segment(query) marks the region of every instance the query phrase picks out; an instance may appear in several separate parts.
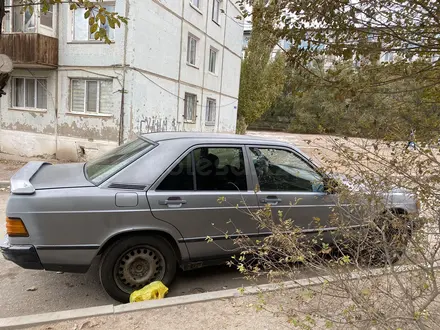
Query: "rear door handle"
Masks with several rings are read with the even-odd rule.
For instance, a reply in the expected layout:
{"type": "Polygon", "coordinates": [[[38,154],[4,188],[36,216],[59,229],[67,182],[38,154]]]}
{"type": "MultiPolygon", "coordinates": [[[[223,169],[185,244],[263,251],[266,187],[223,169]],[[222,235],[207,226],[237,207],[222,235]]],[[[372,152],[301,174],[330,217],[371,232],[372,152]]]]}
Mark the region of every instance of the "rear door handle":
{"type": "Polygon", "coordinates": [[[268,196],[265,198],[260,199],[260,202],[267,204],[273,205],[277,205],[278,203],[282,202],[282,199],[281,199],[276,196],[268,196]]]}
{"type": "Polygon", "coordinates": [[[166,205],[171,208],[173,207],[178,208],[176,207],[181,207],[182,205],[187,203],[187,201],[182,199],[179,197],[170,197],[166,200],[161,200],[159,201],[159,205],[166,205]]]}

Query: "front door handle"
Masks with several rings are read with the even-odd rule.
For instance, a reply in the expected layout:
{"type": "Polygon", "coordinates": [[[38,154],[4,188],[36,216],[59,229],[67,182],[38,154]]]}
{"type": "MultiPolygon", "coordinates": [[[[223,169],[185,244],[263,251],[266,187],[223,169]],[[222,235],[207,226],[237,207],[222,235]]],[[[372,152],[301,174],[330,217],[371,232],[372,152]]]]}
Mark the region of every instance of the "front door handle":
{"type": "Polygon", "coordinates": [[[278,203],[282,202],[282,199],[281,199],[276,196],[267,196],[267,197],[260,199],[260,202],[267,204],[273,205],[277,205],[278,203]]]}
{"type": "Polygon", "coordinates": [[[177,208],[182,206],[182,205],[187,203],[186,200],[184,200],[179,197],[170,197],[166,200],[161,200],[159,201],[159,205],[166,205],[171,208],[173,207],[177,208]]]}

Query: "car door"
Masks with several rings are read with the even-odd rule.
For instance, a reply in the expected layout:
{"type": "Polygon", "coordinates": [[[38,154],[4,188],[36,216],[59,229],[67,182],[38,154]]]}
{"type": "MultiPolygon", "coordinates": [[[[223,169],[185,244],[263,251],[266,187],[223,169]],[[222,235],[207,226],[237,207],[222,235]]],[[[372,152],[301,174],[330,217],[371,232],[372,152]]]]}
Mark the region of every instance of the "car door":
{"type": "MultiPolygon", "coordinates": [[[[291,219],[296,227],[300,227],[305,233],[316,234],[320,229],[324,231],[326,241],[330,240],[332,228],[329,221],[332,210],[335,206],[336,196],[326,193],[324,187],[324,179],[310,162],[292,149],[275,146],[249,146],[247,150],[253,166],[252,170],[257,179],[258,184],[257,197],[261,207],[267,204],[271,205],[273,221],[279,222],[280,214],[282,219],[291,219]]],[[[262,234],[270,234],[268,228],[260,230],[262,234]]]]}
{"type": "Polygon", "coordinates": [[[180,231],[183,237],[182,241],[186,243],[191,259],[196,260],[220,258],[237,252],[237,248],[232,239],[237,236],[238,232],[252,236],[256,236],[258,232],[256,221],[251,218],[248,212],[258,208],[258,203],[255,193],[244,146],[240,145],[210,145],[197,145],[180,157],[147,193],[152,212],[156,218],[171,223],[180,231]],[[212,242],[207,243],[207,237],[211,238],[212,242]]]}

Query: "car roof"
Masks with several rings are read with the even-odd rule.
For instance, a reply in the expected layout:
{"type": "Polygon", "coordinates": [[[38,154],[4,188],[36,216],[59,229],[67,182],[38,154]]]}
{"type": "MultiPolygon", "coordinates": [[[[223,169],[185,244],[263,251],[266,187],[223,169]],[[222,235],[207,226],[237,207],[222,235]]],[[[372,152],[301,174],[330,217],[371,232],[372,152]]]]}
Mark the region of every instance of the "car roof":
{"type": "Polygon", "coordinates": [[[184,139],[189,140],[199,140],[213,142],[213,141],[220,142],[248,143],[255,144],[265,144],[290,145],[281,141],[268,139],[264,139],[257,137],[245,135],[232,134],[224,133],[210,133],[188,132],[159,132],[157,133],[153,133],[143,134],[142,137],[158,143],[162,141],[175,140],[180,140],[184,139]]]}

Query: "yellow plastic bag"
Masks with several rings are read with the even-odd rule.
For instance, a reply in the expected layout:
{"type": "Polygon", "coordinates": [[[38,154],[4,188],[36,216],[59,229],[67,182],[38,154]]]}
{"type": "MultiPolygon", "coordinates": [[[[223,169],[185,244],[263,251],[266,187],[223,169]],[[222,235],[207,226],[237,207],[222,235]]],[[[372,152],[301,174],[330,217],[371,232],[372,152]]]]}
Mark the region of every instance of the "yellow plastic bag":
{"type": "Polygon", "coordinates": [[[168,288],[160,281],[156,281],[151,283],[139,290],[133,292],[130,296],[130,303],[158,299],[163,299],[168,292],[168,288]]]}

